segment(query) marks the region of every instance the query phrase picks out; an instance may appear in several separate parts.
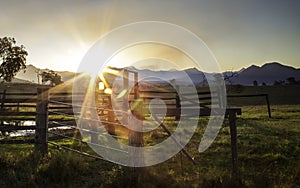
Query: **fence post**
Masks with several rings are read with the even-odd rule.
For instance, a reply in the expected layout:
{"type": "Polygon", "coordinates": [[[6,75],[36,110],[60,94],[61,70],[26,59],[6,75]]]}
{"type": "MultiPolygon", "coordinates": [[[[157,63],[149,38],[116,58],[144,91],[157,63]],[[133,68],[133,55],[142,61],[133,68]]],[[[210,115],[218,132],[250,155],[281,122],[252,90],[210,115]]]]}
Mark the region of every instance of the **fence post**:
{"type": "Polygon", "coordinates": [[[3,90],[1,102],[1,112],[5,111],[4,110],[5,102],[6,93],[6,90],[7,89],[3,90]]]}
{"type": "Polygon", "coordinates": [[[108,101],[108,105],[107,118],[108,124],[107,125],[107,129],[108,133],[113,134],[111,135],[115,135],[116,134],[115,129],[115,125],[111,124],[108,123],[113,123],[115,122],[115,113],[114,113],[111,100],[112,100],[111,96],[110,94],[108,101]]]}
{"type": "Polygon", "coordinates": [[[237,142],[237,135],[236,118],[236,112],[234,110],[230,110],[229,108],[228,112],[229,122],[230,129],[231,143],[232,161],[232,175],[235,177],[239,176],[238,175],[238,159],[237,142]]]}
{"type": "Polygon", "coordinates": [[[36,120],[35,139],[35,152],[38,153],[47,154],[48,150],[48,133],[47,135],[48,127],[48,89],[46,88],[37,88],[37,94],[36,113],[36,120]]]}
{"type": "Polygon", "coordinates": [[[181,112],[180,108],[181,110],[181,103],[179,94],[180,90],[179,85],[176,85],[176,110],[177,108],[176,113],[175,120],[178,120],[176,121],[180,120],[181,112]]]}
{"type": "Polygon", "coordinates": [[[265,95],[266,97],[267,106],[268,110],[268,115],[270,119],[271,117],[271,112],[269,99],[268,94],[265,95]]]}
{"type": "Polygon", "coordinates": [[[136,81],[134,91],[135,91],[134,100],[137,104],[133,110],[133,114],[129,114],[127,118],[128,119],[127,123],[129,130],[128,139],[129,137],[129,146],[131,146],[130,150],[129,151],[130,159],[132,159],[132,165],[133,167],[131,172],[130,187],[134,188],[139,187],[138,184],[139,184],[138,179],[140,171],[140,168],[137,168],[136,162],[139,163],[144,163],[144,155],[138,150],[136,150],[136,148],[143,147],[143,131],[142,133],[143,126],[143,122],[145,114],[144,99],[140,99],[139,96],[139,86],[136,79],[136,81]]]}
{"type": "Polygon", "coordinates": [[[129,141],[129,146],[133,147],[129,150],[129,154],[133,164],[131,180],[130,185],[131,183],[130,187],[134,188],[139,187],[138,184],[139,174],[140,169],[136,167],[138,165],[135,163],[144,163],[144,155],[138,150],[134,148],[138,147],[137,148],[143,147],[143,134],[142,132],[143,120],[142,120],[137,117],[133,115],[129,115],[129,141]]]}

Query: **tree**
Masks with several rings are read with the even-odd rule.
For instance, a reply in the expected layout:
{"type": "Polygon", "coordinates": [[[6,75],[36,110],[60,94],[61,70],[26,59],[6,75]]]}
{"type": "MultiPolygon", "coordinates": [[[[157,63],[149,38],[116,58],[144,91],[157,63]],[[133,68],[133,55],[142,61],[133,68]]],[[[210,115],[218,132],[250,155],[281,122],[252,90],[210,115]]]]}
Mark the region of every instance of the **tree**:
{"type": "Polygon", "coordinates": [[[26,57],[28,54],[23,45],[19,46],[16,45],[16,40],[13,38],[9,37],[0,38],[0,78],[2,79],[2,83],[4,81],[9,83],[16,74],[18,72],[21,70],[25,70],[26,68],[26,57]]]}
{"type": "Polygon", "coordinates": [[[296,82],[295,77],[289,77],[288,79],[287,77],[288,84],[292,85],[297,84],[297,80],[296,82]]]}
{"type": "Polygon", "coordinates": [[[284,85],[285,82],[282,80],[277,80],[279,81],[275,81],[273,85],[284,85]]]}
{"type": "Polygon", "coordinates": [[[41,74],[42,79],[42,83],[44,84],[49,81],[50,81],[50,85],[53,86],[59,85],[59,84],[63,83],[60,75],[58,75],[55,71],[49,70],[51,71],[43,71],[41,74]]]}
{"type": "Polygon", "coordinates": [[[258,86],[258,84],[257,80],[254,80],[253,82],[253,86],[258,86]]]}
{"type": "Polygon", "coordinates": [[[238,73],[237,72],[229,71],[231,72],[227,72],[223,73],[223,77],[226,84],[228,84],[232,85],[233,83],[232,79],[238,77],[238,73]]]}

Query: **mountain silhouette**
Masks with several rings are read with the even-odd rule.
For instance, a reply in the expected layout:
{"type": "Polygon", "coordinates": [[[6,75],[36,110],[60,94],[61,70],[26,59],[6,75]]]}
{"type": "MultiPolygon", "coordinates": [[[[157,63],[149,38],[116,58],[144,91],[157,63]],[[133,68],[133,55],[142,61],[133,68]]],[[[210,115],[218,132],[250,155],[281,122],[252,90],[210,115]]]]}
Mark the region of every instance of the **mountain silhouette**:
{"type": "Polygon", "coordinates": [[[286,79],[290,77],[294,77],[296,80],[300,80],[300,70],[290,66],[283,65],[277,62],[273,62],[271,63],[267,63],[263,65],[260,67],[255,65],[251,65],[251,66],[239,72],[237,77],[231,79],[232,83],[234,84],[249,85],[253,85],[253,81],[256,80],[260,86],[263,82],[264,83],[268,85],[272,85],[276,81],[286,81],[286,79]]]}
{"type": "MultiPolygon", "coordinates": [[[[300,70],[290,66],[283,65],[277,62],[270,62],[272,63],[267,63],[261,66],[252,65],[246,68],[242,68],[241,70],[233,72],[223,72],[224,75],[233,74],[237,76],[230,78],[230,84],[253,85],[253,82],[255,79],[260,86],[263,82],[268,85],[273,85],[275,81],[286,81],[288,77],[293,77],[297,80],[300,80],[300,70]]],[[[202,86],[206,84],[205,78],[205,73],[195,68],[191,68],[183,70],[178,70],[170,69],[169,71],[165,70],[161,71],[156,71],[147,69],[143,69],[139,70],[134,67],[127,67],[127,69],[138,72],[140,80],[151,77],[156,78],[162,78],[166,81],[175,80],[177,84],[181,85],[188,84],[193,83],[198,86],[202,86]],[[192,81],[188,81],[187,82],[187,77],[192,81]]],[[[15,80],[20,80],[34,83],[38,83],[38,72],[46,71],[50,69],[39,69],[32,65],[28,65],[25,73],[21,71],[16,75],[15,80]]],[[[73,78],[75,74],[74,72],[66,71],[56,71],[56,73],[62,76],[62,80],[66,81],[73,78]]],[[[39,78],[40,82],[41,84],[41,78],[39,78]]],[[[206,74],[207,75],[212,74],[210,73],[206,74]]]]}

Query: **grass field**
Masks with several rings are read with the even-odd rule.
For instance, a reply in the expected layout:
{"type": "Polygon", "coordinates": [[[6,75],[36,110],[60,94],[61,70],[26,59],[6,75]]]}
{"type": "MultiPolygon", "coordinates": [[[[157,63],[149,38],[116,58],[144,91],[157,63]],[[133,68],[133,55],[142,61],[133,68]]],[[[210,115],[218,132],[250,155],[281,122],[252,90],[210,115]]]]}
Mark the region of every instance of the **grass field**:
{"type": "MultiPolygon", "coordinates": [[[[227,119],[218,136],[209,149],[200,154],[197,150],[203,131],[207,124],[208,118],[200,118],[198,129],[186,148],[195,159],[197,164],[193,165],[183,154],[179,153],[164,163],[149,167],[138,169],[138,187],[300,187],[300,105],[282,105],[278,106],[272,105],[272,119],[268,118],[266,106],[243,106],[243,114],[237,119],[238,133],[238,147],[239,155],[238,160],[239,174],[238,178],[231,177],[231,164],[230,135],[227,119]]],[[[62,150],[50,145],[48,156],[43,157],[32,154],[33,145],[0,145],[0,187],[131,187],[133,177],[132,168],[121,166],[107,162],[82,156],[62,150]]],[[[58,143],[75,148],[79,147],[78,143],[74,143],[70,140],[62,140],[58,143]]],[[[88,151],[90,149],[84,146],[84,150],[88,151]]],[[[163,134],[162,130],[155,134],[163,134]]]]}

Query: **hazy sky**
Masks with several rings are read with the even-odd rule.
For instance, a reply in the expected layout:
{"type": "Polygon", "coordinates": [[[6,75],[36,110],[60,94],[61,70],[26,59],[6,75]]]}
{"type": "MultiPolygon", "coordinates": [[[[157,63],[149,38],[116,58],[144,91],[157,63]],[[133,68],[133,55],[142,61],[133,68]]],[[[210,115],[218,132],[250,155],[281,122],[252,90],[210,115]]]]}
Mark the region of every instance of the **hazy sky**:
{"type": "Polygon", "coordinates": [[[41,68],[48,68],[56,70],[69,70],[76,71],[82,57],[95,41],[101,36],[110,30],[122,25],[134,22],[152,20],[170,22],[185,27],[199,36],[208,46],[216,56],[222,70],[238,70],[252,64],[261,65],[267,62],[276,61],[299,68],[300,64],[300,0],[200,0],[196,1],[182,0],[135,0],[112,1],[96,0],[65,0],[61,1],[55,0],[50,1],[26,0],[1,0],[0,5],[0,37],[8,36],[15,37],[19,44],[23,44],[29,52],[28,63],[41,68]]]}

